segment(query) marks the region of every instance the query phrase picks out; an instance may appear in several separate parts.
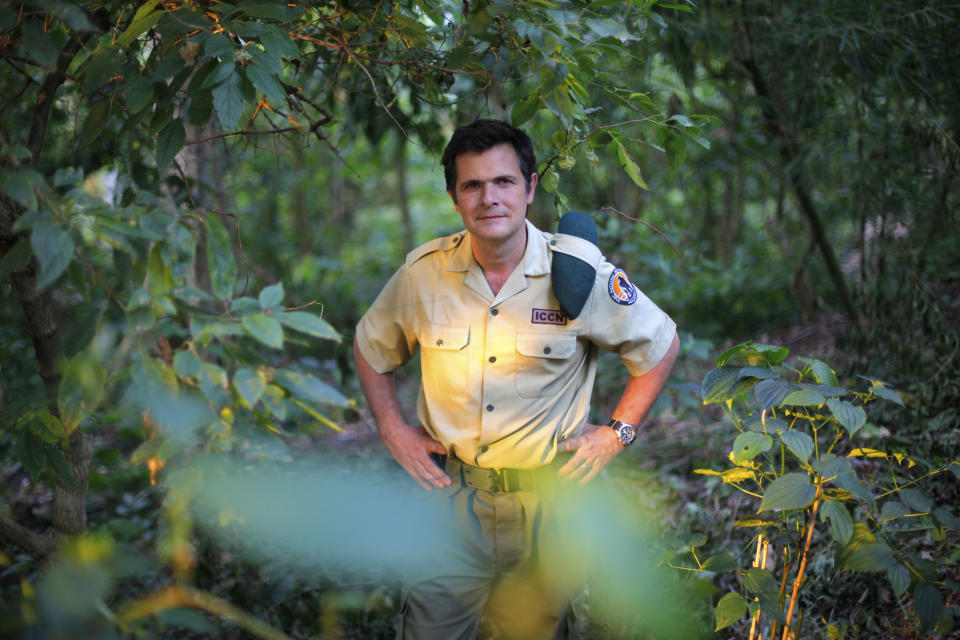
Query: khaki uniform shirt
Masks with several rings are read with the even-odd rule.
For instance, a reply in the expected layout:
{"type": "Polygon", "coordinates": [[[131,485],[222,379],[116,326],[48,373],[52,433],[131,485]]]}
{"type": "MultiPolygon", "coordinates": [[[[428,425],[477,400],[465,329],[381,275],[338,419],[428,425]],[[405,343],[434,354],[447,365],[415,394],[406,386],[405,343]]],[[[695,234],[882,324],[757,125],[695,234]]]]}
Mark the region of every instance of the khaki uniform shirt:
{"type": "Polygon", "coordinates": [[[488,468],[530,468],[548,464],[556,454],[558,443],[577,432],[586,421],[597,365],[598,347],[617,352],[632,375],[641,375],[652,369],[667,352],[676,330],[675,322],[630,283],[623,272],[601,258],[592,292],[577,319],[568,318],[561,310],[551,288],[551,234],[542,232],[527,221],[527,245],[521,262],[495,296],[473,255],[468,231],[429,242],[411,252],[356,327],[360,353],[378,373],[386,373],[402,365],[420,349],[422,380],[417,406],[418,417],[429,434],[465,463],[488,468]]]}

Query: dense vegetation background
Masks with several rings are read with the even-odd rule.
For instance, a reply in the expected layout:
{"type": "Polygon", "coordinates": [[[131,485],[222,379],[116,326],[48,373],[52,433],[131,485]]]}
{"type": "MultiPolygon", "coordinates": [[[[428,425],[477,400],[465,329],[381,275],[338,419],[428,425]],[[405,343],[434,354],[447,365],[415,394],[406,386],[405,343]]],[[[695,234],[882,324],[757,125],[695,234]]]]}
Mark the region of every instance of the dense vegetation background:
{"type": "MultiPolygon", "coordinates": [[[[408,249],[461,225],[444,191],[438,154],[453,127],[482,116],[506,118],[527,129],[537,146],[542,188],[529,215],[544,229],[571,207],[595,213],[605,253],[679,322],[684,351],[644,438],[610,475],[660,528],[649,541],[686,591],[697,630],[703,637],[948,637],[958,615],[957,448],[960,443],[960,226],[957,221],[960,5],[945,1],[815,2],[444,2],[88,2],[35,1],[0,5],[0,635],[15,637],[388,637],[398,593],[388,557],[369,553],[355,527],[396,526],[400,514],[337,479],[297,476],[298,464],[311,460],[359,477],[391,470],[365,410],[349,354],[354,324],[408,249]],[[317,504],[342,520],[338,529],[309,507],[317,504]],[[374,520],[351,520],[365,500],[374,520]],[[211,461],[227,455],[240,470],[211,461]]],[[[642,615],[610,620],[586,598],[577,607],[588,636],[669,637],[642,615]]],[[[623,369],[609,357],[595,388],[597,420],[609,413],[622,384],[623,369]]],[[[409,400],[416,383],[415,362],[400,383],[409,400]]]]}

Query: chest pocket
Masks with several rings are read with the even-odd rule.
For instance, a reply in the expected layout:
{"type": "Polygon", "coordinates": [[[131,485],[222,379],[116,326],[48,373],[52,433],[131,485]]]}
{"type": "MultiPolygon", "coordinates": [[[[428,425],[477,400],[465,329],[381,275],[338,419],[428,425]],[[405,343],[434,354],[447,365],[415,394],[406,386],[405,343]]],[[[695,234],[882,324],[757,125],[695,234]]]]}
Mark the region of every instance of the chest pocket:
{"type": "Polygon", "coordinates": [[[444,394],[463,394],[469,389],[470,379],[470,361],[469,357],[470,331],[469,325],[459,327],[440,325],[430,325],[423,329],[419,338],[421,353],[422,380],[427,397],[442,398],[444,394]]]}
{"type": "Polygon", "coordinates": [[[576,333],[553,333],[517,332],[517,358],[516,383],[517,393],[523,398],[533,398],[551,395],[556,392],[575,371],[576,367],[574,358],[577,348],[576,333]]]}

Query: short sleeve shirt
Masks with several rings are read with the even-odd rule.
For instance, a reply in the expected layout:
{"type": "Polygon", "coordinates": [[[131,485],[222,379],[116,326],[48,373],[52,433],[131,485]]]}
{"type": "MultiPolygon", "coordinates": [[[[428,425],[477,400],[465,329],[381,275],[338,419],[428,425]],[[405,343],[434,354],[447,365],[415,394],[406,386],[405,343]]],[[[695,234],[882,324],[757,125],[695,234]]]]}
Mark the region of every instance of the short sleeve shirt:
{"type": "Polygon", "coordinates": [[[417,405],[418,417],[428,433],[464,462],[486,468],[530,468],[548,464],[556,454],[558,443],[577,432],[586,421],[597,366],[598,348],[616,352],[632,375],[641,375],[653,369],[667,352],[677,329],[673,321],[629,281],[625,273],[601,259],[593,288],[578,318],[570,318],[562,311],[552,291],[550,236],[527,221],[527,245],[520,263],[497,294],[493,293],[472,253],[470,235],[466,231],[428,243],[410,253],[357,325],[357,341],[361,354],[376,371],[386,374],[421,352],[421,384],[417,405]]]}

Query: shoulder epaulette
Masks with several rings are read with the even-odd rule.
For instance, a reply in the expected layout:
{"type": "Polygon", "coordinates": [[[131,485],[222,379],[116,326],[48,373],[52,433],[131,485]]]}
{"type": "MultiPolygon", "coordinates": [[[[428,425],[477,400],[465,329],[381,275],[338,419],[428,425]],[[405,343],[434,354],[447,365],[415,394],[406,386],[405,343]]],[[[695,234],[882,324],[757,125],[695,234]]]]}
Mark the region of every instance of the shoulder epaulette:
{"type": "Polygon", "coordinates": [[[430,254],[439,251],[447,251],[458,247],[463,240],[466,233],[465,230],[451,236],[436,238],[423,244],[409,252],[406,256],[405,263],[408,266],[430,254]]]}

